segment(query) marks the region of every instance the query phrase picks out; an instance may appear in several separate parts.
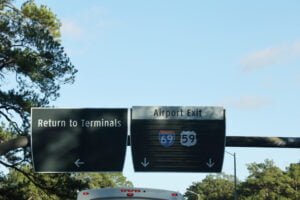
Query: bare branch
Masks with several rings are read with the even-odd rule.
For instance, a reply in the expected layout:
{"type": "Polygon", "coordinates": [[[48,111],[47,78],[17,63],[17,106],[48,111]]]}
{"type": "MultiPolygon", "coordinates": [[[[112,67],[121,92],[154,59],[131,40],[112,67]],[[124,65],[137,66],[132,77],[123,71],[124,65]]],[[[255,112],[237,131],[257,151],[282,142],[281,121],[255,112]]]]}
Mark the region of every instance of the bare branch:
{"type": "Polygon", "coordinates": [[[16,132],[21,135],[23,133],[20,128],[19,128],[17,123],[11,120],[4,112],[0,111],[0,114],[8,121],[10,125],[12,125],[16,132]]]}

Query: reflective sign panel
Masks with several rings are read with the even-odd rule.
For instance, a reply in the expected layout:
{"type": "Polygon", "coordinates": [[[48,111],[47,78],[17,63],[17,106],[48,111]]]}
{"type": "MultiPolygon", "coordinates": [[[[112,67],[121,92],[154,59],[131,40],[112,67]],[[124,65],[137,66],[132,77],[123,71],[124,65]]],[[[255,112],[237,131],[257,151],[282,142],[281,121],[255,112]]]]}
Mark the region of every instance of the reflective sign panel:
{"type": "Polygon", "coordinates": [[[225,110],[221,107],[151,107],[133,107],[131,115],[131,139],[132,153],[135,171],[170,172],[220,172],[222,169],[225,144],[225,110]]]}
{"type": "Polygon", "coordinates": [[[32,150],[34,169],[38,172],[56,172],[109,171],[122,171],[124,162],[127,142],[127,109],[65,109],[43,108],[32,108],[32,150]]]}

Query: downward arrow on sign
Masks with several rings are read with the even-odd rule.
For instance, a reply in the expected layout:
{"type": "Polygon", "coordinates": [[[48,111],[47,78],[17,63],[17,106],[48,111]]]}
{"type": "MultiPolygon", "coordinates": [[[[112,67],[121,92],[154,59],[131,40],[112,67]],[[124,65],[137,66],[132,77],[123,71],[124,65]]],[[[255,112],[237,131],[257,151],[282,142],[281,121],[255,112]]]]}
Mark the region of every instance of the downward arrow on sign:
{"type": "Polygon", "coordinates": [[[205,164],[210,168],[212,168],[213,167],[215,163],[213,162],[211,158],[208,160],[210,161],[205,164]]]}
{"type": "Polygon", "coordinates": [[[148,162],[146,157],[145,157],[143,162],[141,162],[141,163],[143,167],[147,167],[149,164],[149,162],[148,162]]]}

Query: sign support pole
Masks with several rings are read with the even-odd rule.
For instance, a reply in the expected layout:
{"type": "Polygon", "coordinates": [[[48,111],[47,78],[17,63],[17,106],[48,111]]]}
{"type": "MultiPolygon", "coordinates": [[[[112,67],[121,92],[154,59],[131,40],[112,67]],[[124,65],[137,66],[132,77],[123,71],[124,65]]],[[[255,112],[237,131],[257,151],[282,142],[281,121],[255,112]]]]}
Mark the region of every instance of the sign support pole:
{"type": "Polygon", "coordinates": [[[226,139],[226,147],[249,147],[276,148],[300,148],[300,138],[294,137],[260,137],[232,136],[227,136],[226,139]]]}
{"type": "Polygon", "coordinates": [[[235,151],[234,153],[231,153],[227,151],[225,151],[226,153],[232,156],[233,156],[234,160],[234,200],[237,200],[237,181],[236,166],[236,155],[235,151]]]}
{"type": "MultiPolygon", "coordinates": [[[[300,148],[300,138],[292,137],[260,137],[232,136],[226,136],[226,147],[248,147],[275,148],[300,148]]],[[[130,141],[130,135],[128,135],[128,141],[127,146],[131,146],[130,141]]]]}

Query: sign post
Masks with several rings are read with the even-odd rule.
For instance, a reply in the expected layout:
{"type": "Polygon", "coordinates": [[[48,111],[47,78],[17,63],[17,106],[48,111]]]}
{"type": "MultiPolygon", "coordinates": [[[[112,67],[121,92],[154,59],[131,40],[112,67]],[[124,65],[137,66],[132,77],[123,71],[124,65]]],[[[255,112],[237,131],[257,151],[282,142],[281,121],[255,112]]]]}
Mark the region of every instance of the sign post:
{"type": "Polygon", "coordinates": [[[44,108],[32,108],[32,147],[33,163],[35,171],[40,172],[84,172],[107,171],[122,171],[124,163],[127,141],[127,109],[66,109],[44,108]]]}
{"type": "Polygon", "coordinates": [[[223,163],[225,144],[225,110],[221,107],[149,107],[132,107],[131,132],[131,144],[134,167],[135,171],[168,172],[221,172],[223,163]]]}

